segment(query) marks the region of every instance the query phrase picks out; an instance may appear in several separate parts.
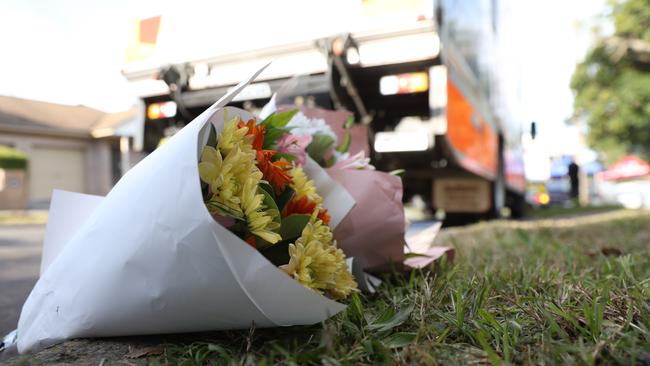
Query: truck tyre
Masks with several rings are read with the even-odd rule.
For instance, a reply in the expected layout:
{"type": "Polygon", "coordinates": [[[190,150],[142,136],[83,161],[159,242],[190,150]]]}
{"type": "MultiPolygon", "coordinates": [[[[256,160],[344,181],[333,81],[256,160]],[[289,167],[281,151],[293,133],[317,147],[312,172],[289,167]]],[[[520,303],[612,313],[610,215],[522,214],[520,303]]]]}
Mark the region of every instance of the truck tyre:
{"type": "Polygon", "coordinates": [[[524,195],[512,192],[507,192],[507,205],[511,211],[511,217],[516,219],[520,219],[525,217],[526,207],[526,203],[524,195]]]}

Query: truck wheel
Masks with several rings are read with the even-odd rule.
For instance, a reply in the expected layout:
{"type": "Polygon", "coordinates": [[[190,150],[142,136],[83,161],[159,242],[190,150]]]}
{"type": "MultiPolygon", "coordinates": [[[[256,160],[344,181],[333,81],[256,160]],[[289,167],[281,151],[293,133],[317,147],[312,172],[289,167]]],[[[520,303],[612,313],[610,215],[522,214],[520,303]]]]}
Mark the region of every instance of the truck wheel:
{"type": "Polygon", "coordinates": [[[526,207],[526,203],[524,195],[519,194],[511,192],[507,192],[507,205],[511,211],[511,217],[516,219],[520,219],[525,217],[526,207]]]}

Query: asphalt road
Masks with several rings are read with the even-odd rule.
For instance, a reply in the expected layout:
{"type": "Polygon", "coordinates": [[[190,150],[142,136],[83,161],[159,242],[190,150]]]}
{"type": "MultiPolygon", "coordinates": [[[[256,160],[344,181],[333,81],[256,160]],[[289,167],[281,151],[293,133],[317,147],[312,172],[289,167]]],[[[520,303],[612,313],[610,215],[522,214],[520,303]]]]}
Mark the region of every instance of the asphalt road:
{"type": "Polygon", "coordinates": [[[5,335],[16,328],[22,305],[36,282],[39,273],[42,241],[45,229],[45,225],[0,225],[0,339],[5,335]]]}

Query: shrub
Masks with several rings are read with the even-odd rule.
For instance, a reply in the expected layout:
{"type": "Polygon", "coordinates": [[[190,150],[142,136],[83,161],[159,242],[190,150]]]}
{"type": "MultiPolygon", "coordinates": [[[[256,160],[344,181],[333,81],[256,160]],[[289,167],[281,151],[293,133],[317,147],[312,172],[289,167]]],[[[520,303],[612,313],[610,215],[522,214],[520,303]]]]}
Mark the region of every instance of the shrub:
{"type": "Polygon", "coordinates": [[[21,151],[15,149],[8,146],[0,145],[0,169],[19,169],[24,170],[27,168],[28,158],[26,154],[21,151]]]}

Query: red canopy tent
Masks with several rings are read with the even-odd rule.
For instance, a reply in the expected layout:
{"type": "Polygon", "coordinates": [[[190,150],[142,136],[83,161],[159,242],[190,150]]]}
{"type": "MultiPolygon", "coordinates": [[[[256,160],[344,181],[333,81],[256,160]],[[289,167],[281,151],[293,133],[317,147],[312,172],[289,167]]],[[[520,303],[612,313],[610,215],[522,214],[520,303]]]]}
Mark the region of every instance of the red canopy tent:
{"type": "Polygon", "coordinates": [[[650,164],[635,156],[630,155],[623,158],[611,166],[605,171],[599,173],[599,177],[604,180],[620,180],[638,178],[650,175],[650,164]]]}

